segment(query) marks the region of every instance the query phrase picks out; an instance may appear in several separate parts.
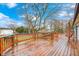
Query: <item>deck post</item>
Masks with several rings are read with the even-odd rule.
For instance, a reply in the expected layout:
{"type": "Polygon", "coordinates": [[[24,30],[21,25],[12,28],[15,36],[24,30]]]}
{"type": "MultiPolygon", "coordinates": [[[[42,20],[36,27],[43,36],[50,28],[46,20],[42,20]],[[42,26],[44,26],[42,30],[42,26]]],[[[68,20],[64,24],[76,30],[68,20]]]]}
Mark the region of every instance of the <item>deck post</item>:
{"type": "Polygon", "coordinates": [[[1,37],[0,39],[0,57],[1,55],[1,37]]]}
{"type": "Polygon", "coordinates": [[[12,54],[14,54],[14,36],[10,37],[12,41],[12,54]]]}
{"type": "Polygon", "coordinates": [[[51,37],[50,41],[51,39],[51,45],[53,41],[53,33],[51,31],[51,37]]]}
{"type": "Polygon", "coordinates": [[[2,40],[4,39],[0,38],[0,57],[2,54],[2,49],[3,51],[2,44],[2,40]]]}

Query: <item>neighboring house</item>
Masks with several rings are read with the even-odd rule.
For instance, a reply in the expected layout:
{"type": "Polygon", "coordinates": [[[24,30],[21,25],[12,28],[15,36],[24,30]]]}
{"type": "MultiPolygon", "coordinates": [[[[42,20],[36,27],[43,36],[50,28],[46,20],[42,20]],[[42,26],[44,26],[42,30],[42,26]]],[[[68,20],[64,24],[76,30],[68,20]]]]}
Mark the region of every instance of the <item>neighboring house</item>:
{"type": "Polygon", "coordinates": [[[13,30],[9,28],[0,28],[0,36],[6,36],[13,35],[13,30]]]}

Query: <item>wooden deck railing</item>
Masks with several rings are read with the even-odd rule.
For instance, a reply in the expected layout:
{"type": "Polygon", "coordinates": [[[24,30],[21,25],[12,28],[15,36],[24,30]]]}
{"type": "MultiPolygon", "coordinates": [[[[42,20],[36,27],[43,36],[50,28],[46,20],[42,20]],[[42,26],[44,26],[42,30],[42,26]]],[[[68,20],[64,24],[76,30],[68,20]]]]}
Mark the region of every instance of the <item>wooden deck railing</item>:
{"type": "Polygon", "coordinates": [[[13,46],[14,47],[18,44],[16,43],[27,41],[25,40],[29,40],[32,39],[32,35],[30,34],[17,34],[13,36],[1,37],[0,40],[0,55],[2,55],[4,51],[11,47],[13,50],[13,46]],[[26,37],[27,37],[27,38],[26,39],[26,37]]]}
{"type": "Polygon", "coordinates": [[[19,44],[17,43],[24,42],[28,41],[29,42],[40,39],[44,39],[45,38],[46,40],[46,37],[50,44],[51,43],[53,42],[53,40],[57,40],[57,39],[59,35],[59,33],[48,33],[50,34],[45,33],[41,34],[43,33],[37,33],[33,34],[17,34],[13,36],[4,37],[0,38],[0,55],[4,55],[2,54],[9,48],[11,48],[14,52],[13,48],[19,44]],[[40,37],[40,35],[41,35],[41,36],[40,37]]]}
{"type": "Polygon", "coordinates": [[[8,47],[12,46],[14,42],[13,43],[14,39],[14,36],[9,36],[11,37],[4,37],[0,38],[0,55],[2,55],[3,51],[5,51],[8,47]]]}

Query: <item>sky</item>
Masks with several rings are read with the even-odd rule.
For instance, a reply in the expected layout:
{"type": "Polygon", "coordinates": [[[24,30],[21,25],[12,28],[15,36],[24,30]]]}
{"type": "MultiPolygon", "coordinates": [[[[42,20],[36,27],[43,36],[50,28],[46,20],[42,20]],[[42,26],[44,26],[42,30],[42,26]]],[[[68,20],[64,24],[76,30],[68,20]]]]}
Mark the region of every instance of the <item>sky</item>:
{"type": "MultiPolygon", "coordinates": [[[[28,5],[28,4],[25,4],[25,3],[0,3],[0,27],[8,27],[9,24],[15,24],[16,23],[18,26],[23,26],[24,24],[22,16],[23,17],[22,12],[25,11],[23,10],[23,6],[28,5]]],[[[69,4],[69,3],[60,4],[58,3],[58,4],[54,4],[54,3],[53,4],[49,4],[48,10],[54,11],[57,10],[58,11],[57,14],[54,17],[52,17],[53,19],[59,19],[59,20],[70,20],[70,19],[73,19],[73,16],[74,16],[74,8],[75,8],[75,4],[72,3],[72,4],[71,3],[69,4]],[[53,8],[53,10],[50,9],[53,8]],[[58,7],[55,6],[57,5],[58,7]],[[56,7],[56,8],[55,7],[56,7]]],[[[28,12],[30,14],[32,10],[30,8],[28,12]]],[[[45,15],[43,18],[45,18],[46,15],[47,15],[47,11],[45,15]]],[[[50,17],[49,19],[51,19],[50,17]]],[[[35,20],[35,17],[34,17],[35,20]]],[[[29,4],[30,5],[30,4],[29,4]]]]}

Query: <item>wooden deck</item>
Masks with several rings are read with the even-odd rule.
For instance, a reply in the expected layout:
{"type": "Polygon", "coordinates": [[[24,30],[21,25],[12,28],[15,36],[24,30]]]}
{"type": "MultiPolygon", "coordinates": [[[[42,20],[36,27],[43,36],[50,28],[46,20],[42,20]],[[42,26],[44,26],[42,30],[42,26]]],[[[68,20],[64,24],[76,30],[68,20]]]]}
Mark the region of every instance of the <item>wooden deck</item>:
{"type": "Polygon", "coordinates": [[[29,43],[27,42],[26,44],[26,42],[18,44],[17,46],[13,48],[9,51],[5,53],[2,54],[5,56],[9,56],[9,55],[13,56],[11,55],[16,56],[79,56],[79,47],[73,48],[74,47],[70,44],[68,44],[68,39],[65,35],[61,35],[58,39],[59,40],[55,40],[51,43],[53,44],[49,44],[49,41],[44,39],[40,39],[35,41],[33,41],[29,43]]]}

